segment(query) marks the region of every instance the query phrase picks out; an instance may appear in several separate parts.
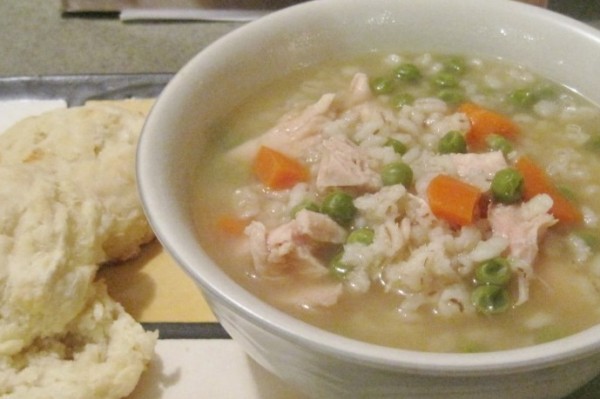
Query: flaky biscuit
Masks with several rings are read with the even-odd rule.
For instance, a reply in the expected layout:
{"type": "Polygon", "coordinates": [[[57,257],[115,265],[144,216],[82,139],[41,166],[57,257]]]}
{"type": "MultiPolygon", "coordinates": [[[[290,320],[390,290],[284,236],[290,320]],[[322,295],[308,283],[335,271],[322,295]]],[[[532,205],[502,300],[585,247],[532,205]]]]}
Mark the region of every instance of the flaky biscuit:
{"type": "Polygon", "coordinates": [[[0,351],[0,355],[11,355],[17,353],[38,337],[58,333],[79,313],[91,295],[89,288],[97,270],[97,261],[105,256],[102,247],[102,228],[103,208],[97,200],[85,198],[71,181],[61,179],[36,165],[0,165],[0,260],[0,351]]]}
{"type": "Polygon", "coordinates": [[[113,260],[124,260],[137,254],[141,246],[154,237],[143,214],[135,182],[135,150],[147,109],[138,109],[105,103],[51,112],[21,121],[0,136],[0,289],[0,398],[122,398],[132,391],[153,352],[156,334],[146,332],[117,304],[109,298],[103,285],[94,282],[100,263],[113,260]]]}
{"type": "Polygon", "coordinates": [[[157,334],[147,332],[126,313],[120,305],[110,299],[103,284],[96,283],[91,287],[96,293],[85,304],[84,310],[60,333],[38,340],[19,354],[11,357],[0,357],[0,397],[14,399],[115,399],[124,397],[133,391],[141,374],[152,357],[157,334]]]}
{"type": "Polygon", "coordinates": [[[106,260],[124,260],[134,256],[140,251],[140,246],[152,240],[153,234],[143,212],[135,184],[135,151],[148,107],[148,101],[137,103],[131,99],[127,106],[119,106],[114,103],[97,102],[86,106],[52,111],[22,120],[0,135],[0,164],[36,164],[56,174],[58,178],[73,181],[87,198],[96,198],[105,208],[102,222],[106,225],[103,247],[106,254],[106,260]]]}

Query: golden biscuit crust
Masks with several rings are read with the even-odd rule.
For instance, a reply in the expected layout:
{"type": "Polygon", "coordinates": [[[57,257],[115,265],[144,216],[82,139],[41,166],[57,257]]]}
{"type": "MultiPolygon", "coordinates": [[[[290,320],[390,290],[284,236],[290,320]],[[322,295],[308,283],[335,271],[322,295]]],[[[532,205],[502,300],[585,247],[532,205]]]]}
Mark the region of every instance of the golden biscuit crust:
{"type": "Polygon", "coordinates": [[[106,234],[103,245],[106,257],[103,261],[126,260],[138,254],[142,245],[152,240],[154,236],[143,212],[136,188],[135,169],[135,151],[149,102],[129,100],[119,107],[116,102],[96,102],[86,106],[50,111],[41,115],[27,118],[5,131],[0,137],[0,165],[35,164],[56,174],[58,178],[72,181],[86,197],[98,200],[105,209],[103,220],[106,234]]]}

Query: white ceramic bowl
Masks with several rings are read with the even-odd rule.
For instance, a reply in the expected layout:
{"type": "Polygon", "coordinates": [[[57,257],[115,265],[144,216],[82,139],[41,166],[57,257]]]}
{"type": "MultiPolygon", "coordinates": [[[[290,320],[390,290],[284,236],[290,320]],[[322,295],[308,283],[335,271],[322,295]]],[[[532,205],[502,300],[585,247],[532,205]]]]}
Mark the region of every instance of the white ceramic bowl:
{"type": "Polygon", "coordinates": [[[262,302],[234,283],[205,253],[197,241],[190,208],[193,203],[189,189],[195,160],[202,155],[207,127],[216,119],[226,114],[240,101],[269,82],[293,70],[328,59],[344,59],[375,49],[393,51],[429,51],[499,56],[525,66],[576,89],[600,104],[600,32],[583,24],[542,9],[507,0],[318,0],[285,9],[239,28],[209,46],[190,61],[171,81],[160,96],[146,123],[139,147],[137,171],[142,199],[150,221],[162,243],[174,258],[199,285],[224,328],[261,365],[315,398],[357,397],[517,399],[560,398],[600,374],[600,326],[561,340],[523,349],[477,354],[436,354],[386,348],[344,338],[303,323],[262,302]]]}

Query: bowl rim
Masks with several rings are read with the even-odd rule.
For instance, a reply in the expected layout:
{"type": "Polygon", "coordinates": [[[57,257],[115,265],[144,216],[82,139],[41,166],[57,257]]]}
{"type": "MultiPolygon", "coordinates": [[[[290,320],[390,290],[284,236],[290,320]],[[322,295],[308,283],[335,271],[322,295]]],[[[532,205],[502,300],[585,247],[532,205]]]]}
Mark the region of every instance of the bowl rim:
{"type": "MultiPolygon", "coordinates": [[[[381,346],[341,336],[318,328],[295,318],[258,299],[234,282],[199,248],[190,249],[175,239],[178,226],[159,211],[166,201],[157,195],[159,189],[153,186],[156,169],[146,168],[153,160],[151,148],[156,148],[160,132],[154,129],[167,102],[178,93],[180,87],[185,84],[186,76],[194,72],[197,66],[221,46],[244,37],[249,32],[292,17],[296,12],[318,13],[322,8],[367,2],[355,0],[315,0],[298,4],[272,13],[231,31],[215,41],[189,60],[167,85],[152,108],[146,121],[139,141],[136,165],[140,198],[149,221],[162,245],[174,259],[198,284],[204,292],[219,299],[231,311],[272,334],[332,356],[351,360],[382,369],[400,368],[422,373],[471,375],[478,374],[504,373],[542,368],[589,356],[600,351],[600,324],[577,333],[554,341],[526,347],[499,351],[476,353],[449,353],[425,352],[381,346]],[[202,273],[193,265],[199,260],[206,265],[202,273]]],[[[591,36],[600,43],[600,31],[580,22],[552,11],[521,3],[504,0],[486,0],[486,8],[502,7],[549,20],[577,31],[582,35],[591,36]]],[[[454,0],[474,7],[484,3],[479,0],[454,0]]],[[[369,7],[390,2],[390,0],[369,1],[369,7]]],[[[442,3],[446,0],[419,0],[442,3]]]]}

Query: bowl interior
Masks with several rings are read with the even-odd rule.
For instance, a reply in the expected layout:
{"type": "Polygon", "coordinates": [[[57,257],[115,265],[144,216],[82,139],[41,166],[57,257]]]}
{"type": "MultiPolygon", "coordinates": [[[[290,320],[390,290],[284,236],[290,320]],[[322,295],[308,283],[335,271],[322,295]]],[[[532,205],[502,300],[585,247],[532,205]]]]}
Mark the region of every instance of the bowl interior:
{"type": "Polygon", "coordinates": [[[192,59],[173,79],[162,93],[149,116],[140,141],[138,153],[138,184],[148,217],[162,243],[175,259],[202,288],[230,308],[262,327],[319,349],[377,364],[421,368],[425,365],[442,371],[457,366],[463,370],[507,367],[528,367],[540,362],[558,360],[565,352],[572,356],[581,356],[599,346],[600,326],[561,341],[524,349],[490,354],[459,355],[425,354],[379,347],[338,337],[302,323],[261,302],[235,284],[207,257],[198,243],[190,209],[193,204],[189,187],[194,171],[194,160],[201,156],[207,128],[245,98],[268,83],[297,69],[329,59],[346,59],[375,50],[393,52],[402,51],[456,53],[502,58],[525,66],[543,75],[573,88],[596,103],[600,103],[600,82],[596,69],[600,62],[600,34],[593,28],[546,10],[506,0],[380,0],[372,1],[348,0],[317,0],[279,11],[242,27],[220,39],[192,59]]]}

